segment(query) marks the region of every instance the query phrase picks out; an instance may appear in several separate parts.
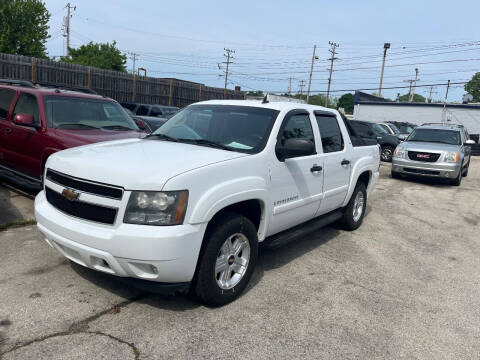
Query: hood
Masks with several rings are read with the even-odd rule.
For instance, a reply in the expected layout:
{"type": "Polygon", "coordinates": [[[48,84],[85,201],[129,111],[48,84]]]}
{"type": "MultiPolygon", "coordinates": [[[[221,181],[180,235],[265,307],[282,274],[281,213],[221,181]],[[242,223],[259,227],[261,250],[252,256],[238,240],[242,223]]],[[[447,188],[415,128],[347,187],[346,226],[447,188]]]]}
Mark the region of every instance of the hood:
{"type": "Polygon", "coordinates": [[[422,142],[408,141],[404,141],[401,146],[407,150],[414,151],[426,152],[457,151],[457,153],[460,149],[460,145],[452,145],[440,143],[430,142],[422,142]]]}
{"type": "Polygon", "coordinates": [[[218,149],[202,146],[151,139],[131,139],[110,142],[106,142],[69,149],[55,153],[48,159],[47,167],[74,177],[120,186],[128,190],[161,190],[168,179],[185,172],[212,164],[241,157],[248,156],[247,154],[218,149]]]}
{"type": "Polygon", "coordinates": [[[106,141],[115,140],[137,138],[141,138],[147,135],[146,133],[134,130],[130,131],[118,131],[101,129],[77,130],[55,129],[55,134],[59,140],[63,143],[66,148],[106,141]]]}

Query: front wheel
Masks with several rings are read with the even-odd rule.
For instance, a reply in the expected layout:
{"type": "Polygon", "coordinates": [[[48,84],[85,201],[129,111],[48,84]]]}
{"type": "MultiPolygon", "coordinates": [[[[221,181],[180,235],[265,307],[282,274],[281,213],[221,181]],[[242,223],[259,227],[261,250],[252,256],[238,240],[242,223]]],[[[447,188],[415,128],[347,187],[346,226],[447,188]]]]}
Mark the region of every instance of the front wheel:
{"type": "Polygon", "coordinates": [[[386,145],[381,148],[381,160],[387,162],[391,162],[395,148],[391,146],[387,145],[386,145]]]}
{"type": "Polygon", "coordinates": [[[256,265],[258,253],[258,241],[256,228],[249,219],[241,215],[233,213],[227,213],[216,220],[212,229],[208,231],[204,240],[206,245],[202,253],[194,286],[194,292],[198,299],[207,305],[214,306],[220,306],[228,303],[238,298],[250,280],[256,265]]]}
{"type": "Polygon", "coordinates": [[[359,182],[356,186],[352,195],[349,202],[344,211],[343,218],[341,219],[343,228],[349,231],[356,230],[362,223],[365,212],[367,201],[367,196],[365,184],[363,182],[359,182]]]}

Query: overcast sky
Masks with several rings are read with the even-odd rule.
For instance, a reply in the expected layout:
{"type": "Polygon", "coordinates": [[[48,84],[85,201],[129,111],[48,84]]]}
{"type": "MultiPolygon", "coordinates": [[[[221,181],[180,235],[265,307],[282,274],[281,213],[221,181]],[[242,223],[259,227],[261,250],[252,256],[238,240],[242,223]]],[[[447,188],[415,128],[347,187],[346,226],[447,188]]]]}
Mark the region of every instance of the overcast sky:
{"type": "MultiPolygon", "coordinates": [[[[315,62],[312,89],[315,93],[326,90],[328,76],[329,40],[338,43],[338,59],[335,63],[331,89],[337,97],[349,89],[378,89],[384,42],[391,42],[385,70],[383,95],[391,98],[406,93],[409,89],[385,89],[389,87],[408,86],[407,80],[415,78],[415,67],[419,69],[419,85],[446,83],[449,78],[454,84],[468,81],[475,72],[480,71],[480,29],[478,25],[480,12],[480,0],[455,1],[306,1],[257,1],[245,0],[236,2],[207,0],[199,1],[168,1],[142,0],[136,1],[94,0],[77,0],[71,21],[71,46],[77,47],[88,42],[115,42],[122,51],[139,53],[138,66],[146,68],[149,75],[159,77],[174,77],[203,83],[207,85],[223,87],[224,79],[218,76],[221,72],[216,64],[223,61],[224,47],[235,49],[229,84],[230,89],[239,84],[244,90],[255,89],[286,93],[291,76],[292,92],[297,92],[299,81],[308,81],[313,45],[317,44],[317,55],[319,59],[315,62]]],[[[52,15],[50,22],[50,39],[46,47],[50,56],[64,55],[65,50],[62,26],[66,2],[58,0],[47,0],[46,5],[52,15]]],[[[460,101],[464,92],[462,84],[452,85],[449,94],[449,101],[460,101]]],[[[433,99],[444,99],[446,85],[433,88],[433,99]]],[[[430,88],[418,87],[417,92],[428,97],[430,88]]],[[[129,71],[132,65],[129,59],[129,71]]]]}

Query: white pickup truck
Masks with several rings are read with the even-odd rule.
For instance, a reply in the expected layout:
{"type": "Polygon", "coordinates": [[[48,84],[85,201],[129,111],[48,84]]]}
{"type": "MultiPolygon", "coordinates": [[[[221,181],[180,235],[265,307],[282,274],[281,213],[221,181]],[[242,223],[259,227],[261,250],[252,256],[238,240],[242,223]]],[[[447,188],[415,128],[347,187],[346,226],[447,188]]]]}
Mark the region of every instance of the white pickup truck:
{"type": "Polygon", "coordinates": [[[351,138],[348,125],[337,111],[317,106],[285,102],[274,103],[265,101],[209,101],[193,104],[177,114],[147,138],[106,142],[69,149],[52,155],[45,164],[44,189],[35,199],[35,213],[39,230],[43,233],[48,243],[70,260],[86,267],[121,277],[144,287],[148,285],[156,292],[191,292],[201,301],[212,306],[225,304],[237,298],[245,288],[256,266],[259,245],[276,246],[298,239],[299,235],[314,231],[331,222],[338,221],[348,230],[355,230],[362,223],[368,196],[377,183],[380,158],[378,146],[361,144],[351,138]]]}

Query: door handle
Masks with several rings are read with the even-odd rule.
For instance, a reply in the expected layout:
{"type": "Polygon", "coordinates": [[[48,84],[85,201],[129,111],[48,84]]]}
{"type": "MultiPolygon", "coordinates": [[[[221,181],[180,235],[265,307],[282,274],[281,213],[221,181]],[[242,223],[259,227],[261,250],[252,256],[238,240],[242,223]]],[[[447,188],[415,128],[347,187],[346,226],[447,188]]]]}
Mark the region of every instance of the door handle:
{"type": "Polygon", "coordinates": [[[321,166],[314,164],[310,170],[312,173],[316,173],[322,171],[322,166],[321,166]]]}
{"type": "Polygon", "coordinates": [[[349,165],[350,163],[350,161],[346,159],[343,159],[341,163],[342,167],[344,165],[349,165]]]}
{"type": "Polygon", "coordinates": [[[4,133],[6,134],[11,133],[12,129],[11,131],[11,128],[4,128],[4,133]]]}

